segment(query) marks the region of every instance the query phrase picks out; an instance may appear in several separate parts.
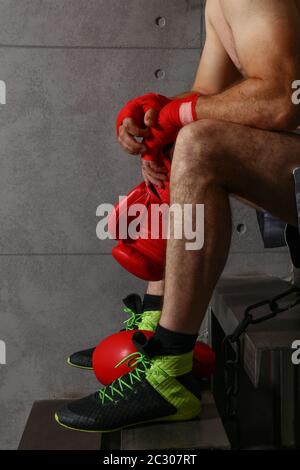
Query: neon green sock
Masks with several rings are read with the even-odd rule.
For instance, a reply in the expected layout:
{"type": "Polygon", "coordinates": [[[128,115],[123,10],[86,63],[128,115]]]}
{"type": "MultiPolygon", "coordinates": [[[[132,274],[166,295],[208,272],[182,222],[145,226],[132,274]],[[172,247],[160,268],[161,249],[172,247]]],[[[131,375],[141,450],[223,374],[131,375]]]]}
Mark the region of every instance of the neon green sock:
{"type": "Polygon", "coordinates": [[[146,379],[161,396],[162,396],[178,410],[174,415],[168,417],[169,420],[187,420],[195,418],[200,414],[201,406],[201,402],[199,398],[191,392],[176,379],[179,377],[192,371],[193,353],[189,352],[178,356],[158,356],[151,359],[151,366],[146,373],[146,379]]]}

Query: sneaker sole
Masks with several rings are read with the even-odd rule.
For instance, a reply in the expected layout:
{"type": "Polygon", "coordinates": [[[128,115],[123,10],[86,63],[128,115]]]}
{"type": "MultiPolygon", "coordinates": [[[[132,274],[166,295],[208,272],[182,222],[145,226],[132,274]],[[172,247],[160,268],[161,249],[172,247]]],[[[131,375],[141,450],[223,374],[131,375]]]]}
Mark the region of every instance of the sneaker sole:
{"type": "Polygon", "coordinates": [[[149,420],[138,422],[117,428],[112,429],[108,430],[88,430],[76,428],[66,425],[60,422],[58,415],[55,412],[55,421],[61,426],[67,429],[74,431],[90,433],[107,433],[120,431],[131,427],[138,426],[143,424],[160,423],[168,422],[191,421],[198,419],[200,415],[194,417],[189,419],[177,419],[174,417],[172,418],[173,415],[163,418],[158,418],[151,420],[149,420]]]}
{"type": "Polygon", "coordinates": [[[84,370],[88,370],[92,371],[94,369],[91,367],[80,366],[75,364],[70,361],[70,358],[67,359],[67,364],[72,367],[84,370]]]}

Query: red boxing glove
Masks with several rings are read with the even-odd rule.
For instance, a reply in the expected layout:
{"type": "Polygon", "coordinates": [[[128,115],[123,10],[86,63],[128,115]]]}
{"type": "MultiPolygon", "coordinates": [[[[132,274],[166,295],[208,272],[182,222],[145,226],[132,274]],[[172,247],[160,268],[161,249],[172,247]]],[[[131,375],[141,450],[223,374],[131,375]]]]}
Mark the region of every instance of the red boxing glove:
{"type": "Polygon", "coordinates": [[[113,210],[110,214],[108,218],[108,229],[111,239],[120,240],[126,240],[130,238],[128,231],[128,228],[132,220],[133,220],[137,217],[128,215],[128,208],[135,204],[139,204],[145,206],[145,212],[147,212],[146,204],[147,204],[149,198],[148,193],[145,189],[145,182],[142,182],[136,187],[126,196],[119,201],[115,206],[113,210]]]}
{"type": "Polygon", "coordinates": [[[163,149],[167,145],[175,142],[179,130],[184,126],[197,120],[196,109],[196,104],[200,95],[197,92],[187,97],[173,100],[162,108],[159,115],[157,124],[150,129],[149,137],[143,140],[147,147],[147,151],[143,154],[143,158],[147,160],[157,160],[159,154],[163,149]]]}
{"type": "MultiPolygon", "coordinates": [[[[164,274],[166,247],[166,239],[162,237],[163,219],[163,214],[159,214],[159,220],[155,222],[152,220],[150,207],[154,204],[169,204],[169,182],[164,183],[164,188],[159,188],[152,186],[149,187],[143,182],[135,188],[123,199],[116,205],[114,211],[110,214],[108,222],[109,232],[113,238],[119,239],[119,243],[112,251],[113,256],[120,265],[132,274],[142,279],[150,281],[157,281],[162,279],[164,274]],[[137,216],[129,216],[131,206],[141,204],[143,208],[139,215],[140,225],[140,236],[131,239],[128,230],[120,230],[120,225],[131,223],[137,216]],[[120,232],[125,232],[125,237],[120,236],[120,232]],[[154,238],[155,231],[159,238],[154,238]]],[[[160,159],[170,173],[170,159],[165,155],[161,154],[160,159]]]]}
{"type": "MultiPolygon", "coordinates": [[[[148,187],[145,182],[142,182],[131,191],[117,203],[109,215],[108,220],[108,230],[111,239],[118,240],[129,240],[130,236],[128,229],[131,222],[136,219],[137,215],[129,215],[129,208],[134,205],[143,206],[143,210],[140,212],[139,217],[147,216],[148,206],[151,198],[155,196],[151,187],[148,187]]],[[[160,158],[161,162],[167,170],[168,174],[170,173],[171,163],[169,157],[165,155],[161,155],[160,158]]],[[[155,187],[156,194],[160,193],[162,195],[166,194],[165,188],[160,189],[155,187]]],[[[166,181],[167,189],[170,184],[166,181]]],[[[159,198],[155,201],[159,204],[159,198]]]]}
{"type": "Polygon", "coordinates": [[[153,190],[153,187],[144,186],[146,198],[146,215],[141,223],[141,236],[135,239],[120,240],[117,246],[113,248],[112,255],[120,265],[130,273],[144,280],[151,281],[158,281],[163,279],[164,273],[166,249],[166,239],[161,236],[163,217],[161,213],[159,217],[158,225],[154,228],[151,224],[151,206],[154,204],[169,204],[169,184],[166,183],[164,189],[157,189],[153,190]],[[160,238],[153,238],[155,228],[160,238]]]}
{"type": "Polygon", "coordinates": [[[162,95],[154,93],[149,93],[139,97],[135,98],[129,101],[121,110],[118,115],[116,125],[117,137],[119,133],[119,129],[123,122],[125,118],[132,118],[137,126],[140,128],[145,128],[144,119],[145,113],[150,109],[154,109],[158,112],[167,104],[172,100],[162,95]]]}

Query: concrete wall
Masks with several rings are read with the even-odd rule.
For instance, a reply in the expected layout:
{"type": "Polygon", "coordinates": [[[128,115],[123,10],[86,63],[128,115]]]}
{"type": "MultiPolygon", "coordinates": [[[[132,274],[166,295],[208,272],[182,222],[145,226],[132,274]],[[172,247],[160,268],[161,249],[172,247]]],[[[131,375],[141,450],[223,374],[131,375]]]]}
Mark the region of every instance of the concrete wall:
{"type": "MultiPolygon", "coordinates": [[[[138,160],[125,155],[115,140],[114,125],[117,110],[130,98],[151,90],[171,95],[190,89],[197,68],[204,31],[200,0],[47,0],[1,0],[0,5],[0,80],[5,80],[7,92],[6,104],[0,106],[0,337],[7,344],[7,365],[0,365],[0,449],[16,448],[33,400],[84,394],[95,390],[97,384],[92,374],[68,368],[64,361],[70,352],[93,344],[119,327],[121,317],[120,299],[133,290],[143,293],[144,283],[130,277],[110,257],[110,243],[98,241],[95,235],[96,222],[95,211],[99,203],[115,201],[117,195],[124,194],[141,180],[138,160]],[[165,18],[164,27],[158,18],[165,18]]],[[[234,203],[234,225],[246,224],[246,233],[234,232],[232,252],[226,271],[234,272],[265,271],[285,274],[288,266],[286,254],[282,252],[264,252],[253,212],[234,203]]]]}

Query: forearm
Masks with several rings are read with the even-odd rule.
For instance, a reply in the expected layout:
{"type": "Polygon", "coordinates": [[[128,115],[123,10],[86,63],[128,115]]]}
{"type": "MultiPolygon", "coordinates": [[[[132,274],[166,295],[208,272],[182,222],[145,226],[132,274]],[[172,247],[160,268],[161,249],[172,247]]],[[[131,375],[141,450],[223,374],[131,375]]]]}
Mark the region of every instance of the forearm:
{"type": "Polygon", "coordinates": [[[196,106],[196,111],[198,119],[212,119],[225,121],[253,127],[268,130],[284,130],[297,127],[297,120],[291,111],[292,105],[291,99],[287,95],[286,91],[281,93],[276,86],[272,86],[265,80],[254,78],[250,78],[242,81],[221,93],[214,95],[200,97],[196,106]]]}
{"type": "Polygon", "coordinates": [[[194,90],[189,90],[191,91],[184,92],[175,96],[170,97],[171,100],[173,100],[187,97],[193,93],[195,93],[198,91],[194,90]]]}

